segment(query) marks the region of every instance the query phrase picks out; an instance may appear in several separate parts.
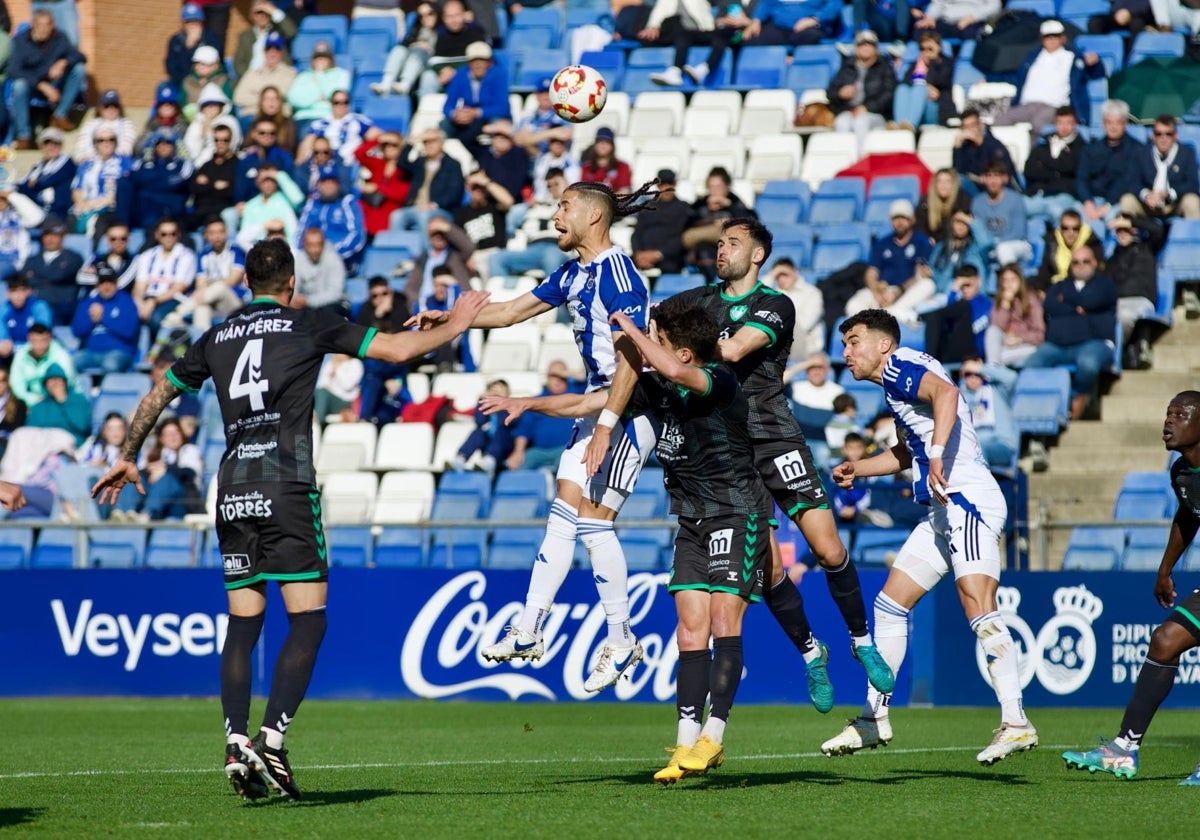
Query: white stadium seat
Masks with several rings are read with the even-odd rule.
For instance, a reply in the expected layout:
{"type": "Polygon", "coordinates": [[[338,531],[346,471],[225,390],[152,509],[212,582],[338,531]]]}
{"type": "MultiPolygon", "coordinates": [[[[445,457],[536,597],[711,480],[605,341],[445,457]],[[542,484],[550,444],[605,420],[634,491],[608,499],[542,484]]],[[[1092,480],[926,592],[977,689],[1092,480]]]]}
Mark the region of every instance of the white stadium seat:
{"type": "MultiPolygon", "coordinates": [[[[685,126],[687,122],[687,115],[697,112],[725,111],[728,115],[729,119],[730,134],[736,134],[738,130],[742,109],[742,99],[740,94],[735,91],[710,90],[702,89],[693,93],[685,115],[685,126]]],[[[706,131],[705,134],[712,135],[713,131],[706,131]]]]}
{"type": "Polygon", "coordinates": [[[431,384],[429,375],[425,373],[410,371],[405,378],[405,383],[414,403],[424,402],[430,395],[431,384]]]}
{"type": "Polygon", "coordinates": [[[377,431],[375,426],[369,423],[356,422],[332,424],[327,426],[322,436],[321,446],[316,462],[316,470],[319,475],[338,471],[355,470],[368,466],[374,461],[377,441],[377,431]]]}
{"type": "Polygon", "coordinates": [[[374,466],[378,470],[428,469],[431,462],[434,446],[434,430],[432,425],[425,423],[410,423],[398,422],[387,424],[381,427],[374,466]]]}
{"type": "Polygon", "coordinates": [[[432,392],[433,396],[445,396],[450,398],[458,410],[472,410],[486,387],[486,379],[481,373],[453,372],[437,374],[433,381],[432,392]]]}
{"type": "Polygon", "coordinates": [[[590,121],[573,126],[573,148],[579,150],[585,149],[593,143],[596,132],[603,126],[611,128],[618,137],[628,132],[631,108],[628,93],[610,90],[605,107],[599,115],[590,121]]]}
{"type": "Polygon", "coordinates": [[[739,128],[740,135],[744,137],[753,137],[768,134],[783,133],[791,127],[796,112],[796,94],[790,90],[752,90],[747,93],[743,106],[739,128]]]}
{"type": "Polygon", "coordinates": [[[958,132],[954,129],[939,127],[929,126],[922,128],[917,145],[917,154],[929,169],[935,172],[939,169],[952,167],[952,158],[955,139],[958,132]]]}
{"type": "Polygon", "coordinates": [[[1023,172],[1025,164],[1031,150],[1030,123],[1018,123],[1011,126],[991,126],[988,130],[1006,146],[1012,159],[1015,170],[1019,173],[1023,172]]]}
{"type": "Polygon", "coordinates": [[[341,471],[331,473],[323,480],[321,503],[325,523],[329,525],[343,525],[364,524],[370,521],[377,493],[377,477],[371,472],[352,472],[341,471]]]}
{"type": "Polygon", "coordinates": [[[800,177],[815,189],[824,180],[834,177],[836,173],[852,164],[858,159],[857,142],[852,132],[823,132],[814,134],[809,137],[800,177]]]}
{"type": "Polygon", "coordinates": [[[767,181],[794,179],[800,175],[802,163],[802,144],[798,134],[779,134],[754,137],[751,142],[744,176],[753,183],[756,190],[761,190],[767,181]]]}
{"type": "Polygon", "coordinates": [[[438,432],[431,461],[431,468],[436,472],[443,471],[452,462],[460,447],[475,428],[474,421],[448,421],[441,426],[438,432]]]}
{"type": "Polygon", "coordinates": [[[915,136],[911,131],[900,130],[876,129],[868,132],[864,149],[864,154],[907,152],[915,152],[916,145],[915,136]]]}
{"type": "Polygon", "coordinates": [[[687,179],[690,165],[690,155],[685,146],[676,139],[679,149],[673,153],[642,153],[638,155],[632,167],[632,180],[635,185],[639,185],[656,177],[657,173],[663,169],[672,169],[680,180],[687,179]]]}
{"type": "Polygon", "coordinates": [[[680,91],[648,91],[637,94],[631,113],[628,130],[624,133],[637,137],[678,135],[682,128],[685,109],[685,99],[680,91]]]}
{"type": "Polygon", "coordinates": [[[385,473],[380,480],[372,521],[383,524],[404,524],[418,522],[429,518],[435,493],[435,482],[432,473],[425,471],[395,471],[385,473]]]}

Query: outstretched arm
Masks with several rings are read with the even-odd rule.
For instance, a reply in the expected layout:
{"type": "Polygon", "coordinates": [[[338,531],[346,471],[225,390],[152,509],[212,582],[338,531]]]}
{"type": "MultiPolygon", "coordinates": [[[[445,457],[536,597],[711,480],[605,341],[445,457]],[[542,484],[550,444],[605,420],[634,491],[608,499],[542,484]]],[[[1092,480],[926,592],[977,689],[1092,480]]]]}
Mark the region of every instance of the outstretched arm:
{"type": "Polygon", "coordinates": [[[453,340],[467,331],[482,310],[488,306],[489,293],[470,291],[460,296],[449,313],[438,313],[446,316],[435,324],[421,330],[391,334],[377,333],[372,339],[367,349],[366,357],[398,364],[420,357],[453,340]]]}
{"type": "Polygon", "coordinates": [[[851,489],[854,478],[868,478],[895,474],[911,466],[911,455],[903,443],[898,443],[890,449],[869,458],[857,461],[847,461],[840,464],[832,470],[832,478],[838,486],[844,489],[851,489]]]}
{"type": "Polygon", "coordinates": [[[610,386],[604,410],[596,425],[583,457],[587,477],[594,476],[598,471],[610,447],[612,430],[632,397],[644,361],[641,353],[629,335],[622,333],[614,340],[614,350],[617,355],[617,368],[610,386]]]}
{"type": "MultiPolygon", "coordinates": [[[[469,327],[486,329],[507,327],[530,319],[553,308],[551,304],[546,303],[529,292],[506,302],[490,303],[483,307],[469,327]]],[[[448,313],[440,310],[426,310],[415,315],[405,322],[405,326],[417,326],[423,331],[443,323],[449,318],[448,313]]]]}
{"type": "Polygon", "coordinates": [[[577,418],[597,411],[604,407],[606,396],[604,391],[596,391],[584,394],[566,394],[519,398],[508,398],[491,395],[484,395],[478,402],[485,416],[504,411],[509,412],[505,422],[506,426],[513,426],[524,412],[531,411],[553,417],[564,418],[577,418]]]}
{"type": "Polygon", "coordinates": [[[132,482],[140,494],[146,495],[137,467],[137,459],[141,448],[150,432],[155,426],[162,412],[182,391],[172,383],[170,376],[164,376],[140,402],[130,423],[125,443],[122,448],[120,458],[105,476],[98,480],[92,489],[92,495],[100,503],[115,503],[123,486],[132,482]]]}
{"type": "Polygon", "coordinates": [[[645,334],[622,312],[616,312],[611,317],[611,322],[619,326],[634,343],[646,363],[672,382],[697,394],[706,394],[711,387],[711,378],[702,368],[681,361],[661,345],[645,334]]]}

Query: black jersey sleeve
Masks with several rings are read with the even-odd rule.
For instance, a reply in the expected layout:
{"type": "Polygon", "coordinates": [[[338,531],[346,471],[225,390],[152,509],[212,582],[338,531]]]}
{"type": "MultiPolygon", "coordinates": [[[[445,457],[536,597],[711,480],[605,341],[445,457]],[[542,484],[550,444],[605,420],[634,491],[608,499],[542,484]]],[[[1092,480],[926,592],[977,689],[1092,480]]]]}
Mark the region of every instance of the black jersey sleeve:
{"type": "Polygon", "coordinates": [[[210,332],[206,332],[201,339],[192,344],[183,357],[175,362],[168,370],[166,376],[171,383],[185,392],[193,394],[197,393],[203,384],[211,375],[206,352],[210,332]]]}
{"type": "Polygon", "coordinates": [[[711,405],[719,409],[724,407],[734,400],[740,387],[737,376],[731,367],[723,364],[708,365],[704,369],[710,380],[709,390],[703,395],[703,399],[711,405]]]}
{"type": "Polygon", "coordinates": [[[1196,495],[1194,481],[1188,480],[1196,477],[1188,470],[1186,461],[1182,458],[1178,458],[1170,467],[1170,477],[1172,488],[1178,500],[1178,506],[1175,519],[1183,527],[1195,529],[1200,526],[1200,519],[1197,515],[1197,510],[1200,506],[1200,499],[1188,498],[1196,495]]]}
{"type": "Polygon", "coordinates": [[[339,353],[364,359],[371,341],[377,332],[375,328],[348,321],[340,316],[326,311],[310,310],[311,314],[314,344],[318,351],[324,353],[339,353]]]}
{"type": "Polygon", "coordinates": [[[639,374],[639,378],[624,413],[627,418],[647,414],[660,419],[665,405],[665,394],[660,376],[651,371],[644,371],[639,374]]]}
{"type": "Polygon", "coordinates": [[[781,340],[792,336],[795,323],[795,308],[790,298],[782,294],[764,294],[755,302],[752,309],[747,315],[743,325],[763,331],[769,338],[768,346],[773,346],[781,340]]]}

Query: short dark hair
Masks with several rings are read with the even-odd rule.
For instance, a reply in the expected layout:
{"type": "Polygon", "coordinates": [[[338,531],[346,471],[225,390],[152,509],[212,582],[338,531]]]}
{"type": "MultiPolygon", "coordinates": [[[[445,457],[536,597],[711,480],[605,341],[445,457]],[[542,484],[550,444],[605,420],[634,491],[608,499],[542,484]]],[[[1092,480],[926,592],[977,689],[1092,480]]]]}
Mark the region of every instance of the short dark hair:
{"type": "Polygon", "coordinates": [[[120,412],[112,411],[107,414],[104,418],[102,425],[106,425],[110,420],[117,419],[126,422],[125,418],[120,412]]]}
{"type": "Polygon", "coordinates": [[[213,213],[204,217],[202,221],[201,228],[204,229],[213,224],[218,223],[225,225],[225,221],[219,214],[213,213]]]}
{"type": "Polygon", "coordinates": [[[373,289],[381,286],[390,287],[390,284],[388,279],[382,275],[373,275],[368,281],[368,290],[373,289]]]}
{"type": "Polygon", "coordinates": [[[980,112],[977,108],[969,107],[963,110],[960,116],[960,121],[973,117],[977,119],[981,118],[980,112]]]}
{"type": "Polygon", "coordinates": [[[715,319],[706,309],[692,303],[679,294],[660,302],[650,314],[659,330],[667,335],[672,345],[689,349],[702,364],[719,360],[718,342],[719,338],[719,328],[715,319]]]}
{"type": "Polygon", "coordinates": [[[28,334],[52,334],[52,329],[47,325],[39,322],[31,325],[28,330],[28,334]]]}
{"type": "Polygon", "coordinates": [[[454,276],[453,270],[450,266],[443,263],[443,264],[433,267],[431,274],[432,277],[447,276],[454,276]]]}
{"type": "Polygon", "coordinates": [[[983,169],[983,174],[998,174],[1007,175],[1009,174],[1007,165],[999,160],[990,160],[985,165],[983,169]]]}
{"type": "Polygon", "coordinates": [[[796,269],[797,267],[794,260],[786,256],[776,258],[776,260],[771,268],[786,267],[796,269]]]}
{"type": "Polygon", "coordinates": [[[747,216],[729,219],[723,222],[721,229],[723,233],[734,227],[741,227],[746,229],[753,242],[764,249],[762,265],[765,265],[772,252],[773,236],[767,227],[758,220],[747,216]]]}
{"type": "Polygon", "coordinates": [[[294,273],[294,259],[289,243],[281,239],[266,239],[255,244],[246,256],[246,280],[249,287],[254,293],[279,294],[285,291],[294,273]]]}
{"type": "Polygon", "coordinates": [[[853,315],[844,320],[839,327],[841,335],[845,336],[854,326],[863,325],[867,330],[882,333],[892,339],[894,348],[900,345],[900,329],[898,321],[892,314],[882,309],[867,309],[853,315]]]}
{"type": "Polygon", "coordinates": [[[1192,390],[1184,390],[1171,399],[1172,403],[1178,402],[1200,407],[1200,391],[1192,390]]]}
{"type": "Polygon", "coordinates": [[[732,177],[729,171],[725,167],[717,165],[711,168],[706,178],[717,177],[721,179],[727,186],[731,186],[732,182],[732,177]]]}
{"type": "Polygon", "coordinates": [[[1173,128],[1177,126],[1177,120],[1173,115],[1164,113],[1159,115],[1155,118],[1155,124],[1167,125],[1173,128]]]}
{"type": "Polygon", "coordinates": [[[965,263],[954,268],[953,277],[965,277],[980,278],[980,273],[978,267],[973,264],[965,263]]]}
{"type": "Polygon", "coordinates": [[[1060,216],[1060,224],[1063,219],[1070,218],[1082,222],[1082,218],[1079,212],[1072,209],[1070,209],[1063,212],[1060,216]]]}
{"type": "Polygon", "coordinates": [[[833,401],[832,406],[834,413],[839,414],[849,408],[858,406],[854,396],[848,393],[843,393],[836,396],[833,401]]]}
{"type": "Polygon", "coordinates": [[[1078,119],[1076,111],[1074,107],[1068,104],[1058,107],[1055,112],[1055,117],[1069,116],[1078,119]]]}
{"type": "Polygon", "coordinates": [[[843,450],[846,444],[853,442],[857,442],[866,445],[866,440],[862,435],[856,432],[848,432],[845,436],[843,442],[843,450]]]}
{"type": "Polygon", "coordinates": [[[549,181],[552,177],[561,177],[565,178],[565,172],[563,168],[559,167],[550,167],[545,174],[545,181],[549,181]]]}

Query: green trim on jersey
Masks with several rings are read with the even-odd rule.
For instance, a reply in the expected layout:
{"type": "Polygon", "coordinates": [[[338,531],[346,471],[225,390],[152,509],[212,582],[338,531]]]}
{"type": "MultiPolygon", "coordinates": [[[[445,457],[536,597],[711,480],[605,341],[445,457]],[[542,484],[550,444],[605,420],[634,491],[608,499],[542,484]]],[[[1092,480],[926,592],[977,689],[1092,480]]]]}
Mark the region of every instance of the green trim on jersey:
{"type": "Polygon", "coordinates": [[[377,328],[369,327],[365,334],[362,342],[357,353],[358,358],[365,359],[368,348],[372,340],[378,332],[377,328]]]}
{"type": "Polygon", "coordinates": [[[734,297],[726,294],[723,289],[720,292],[720,296],[722,300],[730,302],[737,302],[745,299],[763,287],[761,282],[756,282],[754,287],[743,295],[734,297]]]}
{"type": "Polygon", "coordinates": [[[199,389],[190,387],[181,382],[176,376],[171,368],[168,368],[166,374],[167,379],[176,387],[183,391],[191,394],[195,394],[199,393],[199,389]]]}
{"type": "Polygon", "coordinates": [[[775,332],[765,325],[753,322],[747,322],[742,326],[745,327],[759,329],[765,333],[770,337],[770,341],[767,347],[774,346],[777,342],[778,338],[775,332]]]}
{"type": "Polygon", "coordinates": [[[319,570],[299,573],[261,573],[246,580],[225,584],[226,590],[238,589],[268,580],[273,580],[283,582],[295,582],[320,579],[323,573],[319,570]]]}
{"type": "Polygon", "coordinates": [[[747,518],[743,561],[742,578],[743,582],[748,582],[753,575],[756,558],[756,545],[758,537],[758,514],[750,514],[747,518]]]}
{"type": "Polygon", "coordinates": [[[812,505],[801,502],[795,505],[787,511],[789,517],[793,517],[797,513],[807,509],[818,510],[828,510],[830,505],[826,502],[819,505],[812,505]]]}
{"type": "Polygon", "coordinates": [[[1175,608],[1176,612],[1180,613],[1188,619],[1196,628],[1200,629],[1200,619],[1198,619],[1186,609],[1181,606],[1175,608]]]}
{"type": "Polygon", "coordinates": [[[283,306],[280,302],[273,297],[255,297],[246,305],[251,305],[261,303],[268,303],[283,306]]]}
{"type": "Polygon", "coordinates": [[[322,526],[321,497],[320,491],[313,489],[308,494],[317,548],[318,558],[323,562],[327,561],[328,548],[322,526]]]}
{"type": "Polygon", "coordinates": [[[708,384],[704,392],[699,394],[701,396],[708,396],[711,392],[713,384],[713,379],[711,374],[708,369],[710,365],[706,365],[698,368],[705,374],[708,384]]]}

